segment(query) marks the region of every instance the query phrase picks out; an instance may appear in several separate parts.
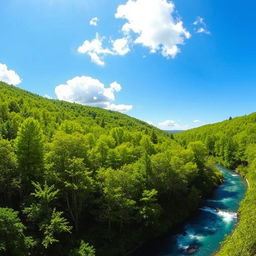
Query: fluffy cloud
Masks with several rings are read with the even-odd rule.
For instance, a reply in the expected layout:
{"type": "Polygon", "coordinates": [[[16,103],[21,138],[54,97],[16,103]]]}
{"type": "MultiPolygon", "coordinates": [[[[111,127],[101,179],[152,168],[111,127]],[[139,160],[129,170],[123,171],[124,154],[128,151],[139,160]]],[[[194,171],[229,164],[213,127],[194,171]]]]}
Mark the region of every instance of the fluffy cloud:
{"type": "Polygon", "coordinates": [[[78,52],[82,54],[86,54],[90,56],[92,62],[100,66],[104,66],[105,64],[104,60],[105,56],[110,55],[123,55],[127,54],[130,50],[129,46],[129,42],[128,38],[125,37],[114,40],[108,40],[110,45],[109,47],[104,47],[103,44],[105,40],[105,38],[100,36],[97,32],[96,37],[91,41],[85,40],[82,45],[77,48],[78,52]]]}
{"type": "Polygon", "coordinates": [[[97,26],[99,21],[98,17],[95,17],[93,18],[89,21],[89,23],[92,27],[93,26],[97,26]]]}
{"type": "Polygon", "coordinates": [[[124,38],[126,37],[118,39],[117,39],[113,41],[112,40],[112,44],[113,52],[117,55],[125,55],[130,51],[129,42],[128,38],[124,38]]]}
{"type": "Polygon", "coordinates": [[[207,26],[204,20],[205,19],[199,16],[193,23],[193,24],[196,28],[195,27],[196,33],[199,33],[210,34],[210,31],[208,31],[207,26]]]}
{"type": "Polygon", "coordinates": [[[184,27],[182,21],[175,18],[175,7],[173,3],[166,0],[129,0],[126,4],[119,6],[115,15],[116,18],[125,19],[126,21],[122,28],[123,34],[131,36],[135,35],[134,43],[140,44],[149,48],[152,53],[159,51],[166,57],[175,57],[180,50],[178,46],[184,44],[185,39],[190,38],[190,34],[184,27]]]}
{"type": "Polygon", "coordinates": [[[0,63],[0,81],[6,82],[6,83],[17,86],[17,85],[21,83],[21,79],[17,73],[15,71],[8,69],[7,65],[3,64],[0,63]]]}
{"type": "Polygon", "coordinates": [[[120,91],[122,89],[120,84],[116,82],[111,83],[107,89],[105,85],[98,80],[91,77],[85,76],[79,76],[67,81],[65,84],[58,85],[55,89],[55,92],[59,100],[65,100],[63,101],[73,102],[85,105],[103,108],[116,111],[125,112],[131,109],[133,107],[130,105],[126,105],[122,104],[118,105],[113,103],[115,100],[115,93],[120,91]]]}
{"type": "MultiPolygon", "coordinates": [[[[184,28],[182,20],[177,17],[174,3],[167,0],[128,0],[125,4],[119,5],[115,14],[115,18],[126,20],[121,29],[122,37],[114,40],[106,40],[97,33],[95,38],[90,41],[89,40],[85,40],[82,45],[78,47],[78,52],[82,54],[86,54],[90,56],[92,62],[103,67],[105,65],[104,58],[108,55],[118,55],[123,56],[130,52],[130,46],[134,44],[139,44],[150,49],[151,54],[152,53],[160,52],[165,58],[174,58],[180,51],[180,45],[184,44],[186,39],[190,38],[191,34],[184,28]],[[107,41],[107,46],[103,46],[104,41],[107,41]]],[[[90,25],[97,26],[99,18],[95,17],[90,21],[90,25]]],[[[202,29],[199,28],[198,33],[202,33],[202,29]]],[[[203,21],[198,20],[196,25],[203,21]]]]}
{"type": "Polygon", "coordinates": [[[106,48],[103,47],[103,42],[104,38],[100,37],[100,36],[97,32],[96,34],[96,38],[91,41],[85,40],[82,45],[78,48],[78,52],[82,54],[86,54],[90,56],[92,62],[93,62],[98,65],[103,66],[105,65],[105,62],[103,60],[104,56],[109,54],[113,54],[113,53],[110,49],[106,48]]]}

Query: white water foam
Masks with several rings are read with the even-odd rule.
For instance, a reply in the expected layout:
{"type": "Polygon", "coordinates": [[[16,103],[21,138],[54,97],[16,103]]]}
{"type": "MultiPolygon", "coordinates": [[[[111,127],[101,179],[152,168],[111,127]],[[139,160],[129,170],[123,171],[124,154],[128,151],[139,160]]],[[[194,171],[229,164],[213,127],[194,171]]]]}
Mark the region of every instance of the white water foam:
{"type": "Polygon", "coordinates": [[[204,238],[204,236],[195,234],[196,233],[192,230],[188,231],[187,229],[185,235],[181,235],[181,234],[177,236],[177,240],[179,248],[184,250],[188,249],[191,244],[191,243],[196,242],[202,241],[204,238]]]}
{"type": "Polygon", "coordinates": [[[200,210],[214,214],[220,216],[223,220],[224,222],[228,223],[235,219],[236,217],[237,219],[237,214],[236,212],[232,212],[220,210],[216,210],[212,208],[208,207],[202,207],[204,208],[200,208],[200,210]]]}
{"type": "Polygon", "coordinates": [[[232,222],[233,220],[237,218],[237,213],[235,212],[231,212],[221,211],[222,210],[218,211],[218,215],[221,216],[226,223],[232,222]]]}

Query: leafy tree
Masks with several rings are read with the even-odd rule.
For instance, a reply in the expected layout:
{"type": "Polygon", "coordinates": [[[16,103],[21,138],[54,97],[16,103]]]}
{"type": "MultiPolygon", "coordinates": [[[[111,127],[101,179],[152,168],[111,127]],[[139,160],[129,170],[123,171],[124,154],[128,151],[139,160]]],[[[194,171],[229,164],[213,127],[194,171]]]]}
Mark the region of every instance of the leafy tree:
{"type": "Polygon", "coordinates": [[[18,135],[16,141],[16,145],[17,157],[19,169],[21,173],[21,179],[28,189],[31,180],[37,180],[41,179],[44,162],[43,134],[42,133],[39,122],[32,118],[27,118],[23,123],[18,131],[18,135]]]}
{"type": "Polygon", "coordinates": [[[194,154],[195,158],[195,161],[197,165],[201,170],[204,165],[207,154],[207,150],[205,146],[202,142],[198,141],[195,142],[190,142],[188,146],[188,148],[192,150],[194,154]]]}
{"type": "Polygon", "coordinates": [[[2,199],[1,204],[7,204],[11,205],[13,196],[17,193],[20,186],[19,179],[18,181],[17,163],[15,154],[10,142],[6,140],[2,139],[0,139],[0,194],[2,199]]]}
{"type": "Polygon", "coordinates": [[[155,151],[154,145],[151,141],[148,136],[143,136],[140,142],[141,148],[142,146],[143,151],[150,155],[156,152],[155,151]]]}
{"type": "Polygon", "coordinates": [[[95,256],[95,249],[87,243],[86,244],[83,240],[82,242],[81,240],[80,247],[72,251],[71,256],[95,256]]]}
{"type": "Polygon", "coordinates": [[[142,195],[142,197],[140,200],[142,205],[139,212],[142,219],[146,226],[153,225],[157,222],[160,216],[161,211],[161,207],[157,201],[157,196],[158,192],[154,189],[150,190],[145,190],[142,195]]]}
{"type": "Polygon", "coordinates": [[[1,255],[7,255],[5,256],[12,255],[19,256],[28,255],[29,253],[29,248],[33,246],[33,241],[30,237],[26,237],[24,233],[25,229],[25,227],[21,222],[21,221],[18,216],[18,212],[13,210],[14,209],[6,208],[0,208],[0,251],[1,255]]]}
{"type": "Polygon", "coordinates": [[[152,143],[157,144],[158,142],[158,138],[155,132],[156,131],[152,131],[151,135],[151,139],[152,143]]]}
{"type": "Polygon", "coordinates": [[[91,172],[88,171],[83,162],[84,159],[78,158],[71,159],[67,170],[65,170],[65,174],[61,182],[63,183],[65,198],[67,204],[67,208],[70,215],[74,223],[75,229],[78,230],[79,226],[79,222],[82,211],[85,207],[94,189],[94,182],[91,176],[91,172]]]}
{"type": "Polygon", "coordinates": [[[8,120],[9,115],[9,111],[8,106],[7,104],[3,102],[3,103],[0,104],[0,121],[1,121],[3,122],[8,120]]]}
{"type": "Polygon", "coordinates": [[[34,202],[28,207],[24,208],[23,213],[27,216],[28,220],[32,222],[34,226],[34,228],[38,230],[37,233],[37,242],[38,240],[37,246],[38,246],[37,250],[41,251],[41,244],[46,250],[51,245],[59,242],[57,235],[61,233],[71,233],[71,228],[69,225],[67,220],[63,217],[62,218],[63,212],[57,211],[55,207],[53,207],[53,202],[57,199],[57,195],[59,191],[55,189],[53,185],[49,186],[46,182],[42,187],[40,183],[33,183],[36,191],[30,194],[34,197],[34,202]]]}

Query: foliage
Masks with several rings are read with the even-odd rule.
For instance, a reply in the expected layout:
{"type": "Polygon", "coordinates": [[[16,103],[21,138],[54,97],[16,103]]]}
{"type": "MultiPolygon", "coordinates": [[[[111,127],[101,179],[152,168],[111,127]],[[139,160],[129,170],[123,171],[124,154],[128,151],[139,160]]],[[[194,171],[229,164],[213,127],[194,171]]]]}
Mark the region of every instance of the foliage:
{"type": "Polygon", "coordinates": [[[18,216],[18,212],[13,210],[14,209],[6,208],[0,208],[0,251],[1,255],[12,255],[19,256],[28,255],[29,251],[29,248],[33,246],[33,242],[30,238],[25,236],[24,231],[25,231],[25,227],[21,222],[21,221],[18,216]]]}
{"type": "Polygon", "coordinates": [[[86,243],[83,241],[81,241],[80,246],[78,249],[73,250],[73,253],[72,251],[71,256],[95,256],[95,249],[87,243],[86,243]]]}
{"type": "MultiPolygon", "coordinates": [[[[12,243],[17,243],[16,250],[26,250],[33,255],[69,255],[70,251],[74,255],[91,256],[95,254],[107,256],[124,255],[143,241],[161,234],[183,221],[195,210],[204,196],[220,183],[221,178],[209,162],[207,154],[209,149],[213,150],[215,146],[211,139],[205,147],[201,142],[193,142],[187,148],[183,141],[177,141],[169,134],[134,118],[120,113],[61,101],[46,99],[0,82],[0,202],[1,206],[14,208],[24,222],[17,233],[25,237],[24,232],[33,239],[33,247],[24,247],[18,237],[14,235],[12,243]]],[[[218,149],[226,152],[226,161],[236,161],[237,157],[232,149],[236,144],[236,140],[231,140],[228,147],[218,149]]],[[[5,250],[8,255],[12,255],[13,247],[8,245],[5,250]]],[[[245,143],[246,135],[240,139],[245,143]]],[[[250,160],[253,154],[251,150],[250,160]]]]}
{"type": "Polygon", "coordinates": [[[176,135],[181,144],[186,145],[189,143],[199,143],[194,141],[199,141],[205,143],[209,155],[210,155],[226,166],[235,169],[240,172],[248,182],[248,190],[246,196],[242,202],[239,209],[239,222],[233,234],[228,236],[224,242],[223,242],[221,250],[215,255],[220,256],[250,256],[255,255],[256,249],[256,237],[255,233],[256,225],[256,177],[255,173],[256,165],[256,112],[250,115],[236,118],[231,118],[226,121],[210,125],[208,125],[176,135]]]}

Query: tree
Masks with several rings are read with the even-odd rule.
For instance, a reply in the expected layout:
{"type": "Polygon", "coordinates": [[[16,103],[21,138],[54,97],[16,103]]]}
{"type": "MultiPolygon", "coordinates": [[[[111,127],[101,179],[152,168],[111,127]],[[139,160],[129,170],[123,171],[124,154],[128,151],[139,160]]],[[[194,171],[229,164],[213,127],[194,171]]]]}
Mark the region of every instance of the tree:
{"type": "Polygon", "coordinates": [[[151,139],[152,143],[157,144],[158,142],[158,138],[155,132],[156,131],[152,131],[151,135],[151,139]]]}
{"type": "Polygon", "coordinates": [[[188,148],[192,150],[194,154],[195,160],[196,163],[199,169],[201,169],[205,166],[204,165],[206,158],[207,154],[207,150],[204,144],[200,141],[195,141],[197,142],[190,142],[188,146],[188,148]]]}
{"type": "Polygon", "coordinates": [[[32,202],[30,206],[24,208],[23,212],[27,217],[30,222],[34,225],[34,229],[36,229],[37,239],[39,241],[37,245],[38,246],[37,250],[42,251],[41,244],[44,249],[48,249],[50,245],[60,242],[57,236],[61,233],[71,233],[71,227],[66,219],[62,216],[64,212],[57,211],[54,206],[54,202],[57,198],[59,191],[60,190],[56,190],[54,186],[49,186],[46,182],[43,186],[39,183],[32,183],[36,190],[31,194],[32,198],[32,202]]]}
{"type": "Polygon", "coordinates": [[[75,229],[77,232],[79,227],[79,222],[82,211],[88,203],[89,198],[94,189],[94,182],[91,176],[91,172],[88,171],[83,162],[83,159],[79,158],[74,158],[70,160],[69,165],[64,174],[61,180],[62,186],[63,186],[62,191],[64,191],[65,198],[67,205],[67,209],[74,223],[75,229]]]}
{"type": "Polygon", "coordinates": [[[6,140],[2,139],[0,139],[0,193],[2,201],[0,202],[9,205],[13,202],[12,201],[11,199],[17,192],[20,186],[18,178],[17,165],[16,157],[13,149],[10,142],[6,140]]]}
{"type": "Polygon", "coordinates": [[[3,122],[7,120],[9,116],[9,112],[8,105],[5,103],[0,103],[0,121],[3,122]]]}
{"type": "Polygon", "coordinates": [[[29,249],[29,248],[33,246],[33,242],[31,238],[30,237],[26,237],[24,233],[25,229],[25,227],[22,223],[18,216],[18,212],[14,211],[13,209],[7,208],[0,208],[0,254],[3,255],[10,255],[21,256],[28,255],[29,249]]]}
{"type": "Polygon", "coordinates": [[[16,141],[16,148],[18,164],[21,175],[21,179],[24,184],[26,188],[30,188],[30,180],[40,180],[44,164],[44,154],[43,135],[40,126],[39,122],[32,118],[29,118],[24,121],[19,130],[18,135],[16,141]]]}
{"type": "Polygon", "coordinates": [[[47,167],[48,171],[47,175],[51,176],[52,175],[58,177],[64,174],[65,170],[68,170],[69,165],[71,159],[77,158],[81,158],[86,165],[87,163],[87,148],[85,136],[79,133],[67,134],[63,132],[57,132],[54,137],[52,142],[49,146],[49,152],[46,157],[47,167]]]}
{"type": "Polygon", "coordinates": [[[80,244],[79,248],[75,249],[71,252],[71,256],[95,256],[95,251],[94,247],[83,241],[81,241],[80,244]]]}
{"type": "Polygon", "coordinates": [[[135,183],[131,174],[122,170],[116,170],[106,169],[108,170],[101,169],[99,172],[99,180],[101,183],[101,187],[103,195],[103,201],[100,206],[103,208],[102,213],[103,217],[108,223],[109,232],[111,232],[113,223],[119,227],[119,234],[123,229],[124,225],[130,223],[134,217],[135,206],[136,202],[133,200],[132,195],[135,189],[135,183]]]}
{"type": "Polygon", "coordinates": [[[141,146],[143,151],[144,152],[150,155],[154,154],[155,152],[154,144],[153,144],[148,136],[144,135],[141,140],[140,143],[141,146]]]}
{"type": "Polygon", "coordinates": [[[157,199],[157,194],[158,194],[157,190],[153,189],[151,190],[144,190],[142,196],[142,197],[140,200],[141,204],[142,204],[140,208],[139,213],[142,219],[146,226],[153,226],[157,221],[160,215],[161,211],[161,206],[158,204],[157,199]]]}
{"type": "Polygon", "coordinates": [[[117,128],[113,128],[111,131],[111,133],[110,133],[113,138],[114,138],[116,145],[119,145],[123,142],[124,138],[124,130],[122,128],[118,127],[117,128]]]}

